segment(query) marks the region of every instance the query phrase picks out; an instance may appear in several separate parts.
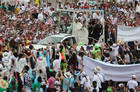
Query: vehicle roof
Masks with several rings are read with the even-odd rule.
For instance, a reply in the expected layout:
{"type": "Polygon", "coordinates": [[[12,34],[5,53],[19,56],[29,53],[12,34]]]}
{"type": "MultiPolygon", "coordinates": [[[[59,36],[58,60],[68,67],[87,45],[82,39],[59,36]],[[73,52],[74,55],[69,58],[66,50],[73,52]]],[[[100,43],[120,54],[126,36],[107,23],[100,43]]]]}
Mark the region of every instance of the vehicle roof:
{"type": "Polygon", "coordinates": [[[63,37],[72,36],[74,35],[69,34],[61,33],[59,34],[52,35],[49,37],[63,37]]]}

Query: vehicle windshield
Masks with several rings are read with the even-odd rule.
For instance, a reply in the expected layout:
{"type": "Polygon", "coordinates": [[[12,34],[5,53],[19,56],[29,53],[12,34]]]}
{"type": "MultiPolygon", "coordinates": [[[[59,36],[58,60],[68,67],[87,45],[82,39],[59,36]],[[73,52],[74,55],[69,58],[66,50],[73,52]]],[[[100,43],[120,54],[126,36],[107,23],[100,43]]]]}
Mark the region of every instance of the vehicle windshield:
{"type": "Polygon", "coordinates": [[[61,42],[61,39],[62,41],[63,37],[54,37],[48,36],[50,37],[47,37],[44,39],[38,42],[37,44],[42,45],[47,45],[49,42],[51,44],[61,42]]]}

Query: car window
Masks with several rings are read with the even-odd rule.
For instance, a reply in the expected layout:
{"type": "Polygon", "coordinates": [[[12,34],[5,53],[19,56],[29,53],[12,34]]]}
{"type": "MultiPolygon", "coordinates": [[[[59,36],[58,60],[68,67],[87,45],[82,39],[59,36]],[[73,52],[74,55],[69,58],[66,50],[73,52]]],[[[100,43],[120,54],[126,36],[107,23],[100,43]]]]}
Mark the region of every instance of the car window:
{"type": "Polygon", "coordinates": [[[69,46],[71,46],[76,43],[76,41],[74,37],[71,37],[64,39],[63,43],[69,46]]]}
{"type": "Polygon", "coordinates": [[[61,42],[62,38],[63,37],[46,37],[46,38],[38,42],[39,45],[47,45],[49,42],[51,44],[61,42]]]}
{"type": "Polygon", "coordinates": [[[62,37],[51,37],[54,39],[55,43],[62,42],[60,41],[64,38],[62,37]]]}

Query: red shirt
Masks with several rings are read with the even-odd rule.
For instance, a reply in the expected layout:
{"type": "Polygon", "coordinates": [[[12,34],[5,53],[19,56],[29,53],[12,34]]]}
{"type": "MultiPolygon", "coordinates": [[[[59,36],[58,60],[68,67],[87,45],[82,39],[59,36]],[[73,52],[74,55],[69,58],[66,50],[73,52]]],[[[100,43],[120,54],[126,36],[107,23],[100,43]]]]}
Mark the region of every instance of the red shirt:
{"type": "Polygon", "coordinates": [[[64,22],[70,21],[69,20],[69,18],[67,17],[63,17],[64,22]]]}
{"type": "Polygon", "coordinates": [[[90,6],[86,5],[85,4],[84,9],[88,9],[89,7],[90,6]]]}
{"type": "Polygon", "coordinates": [[[107,4],[105,4],[103,5],[104,9],[107,7],[107,4]]]}
{"type": "Polygon", "coordinates": [[[3,44],[4,46],[4,40],[2,39],[0,39],[1,42],[0,47],[2,51],[4,49],[3,44]]]}
{"type": "Polygon", "coordinates": [[[0,43],[0,46],[4,45],[4,41],[5,40],[1,39],[0,40],[2,43],[1,45],[0,43]]]}

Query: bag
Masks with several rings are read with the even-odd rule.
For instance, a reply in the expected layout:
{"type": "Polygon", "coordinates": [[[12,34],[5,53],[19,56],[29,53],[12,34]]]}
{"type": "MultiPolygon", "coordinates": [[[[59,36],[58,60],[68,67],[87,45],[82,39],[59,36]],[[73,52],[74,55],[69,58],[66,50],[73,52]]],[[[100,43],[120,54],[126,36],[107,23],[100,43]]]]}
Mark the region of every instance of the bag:
{"type": "Polygon", "coordinates": [[[32,88],[32,79],[29,75],[25,73],[24,76],[24,85],[30,88],[32,88]]]}

